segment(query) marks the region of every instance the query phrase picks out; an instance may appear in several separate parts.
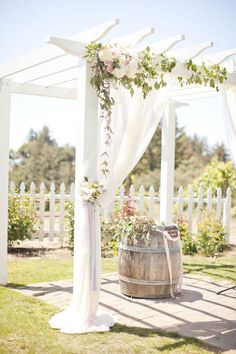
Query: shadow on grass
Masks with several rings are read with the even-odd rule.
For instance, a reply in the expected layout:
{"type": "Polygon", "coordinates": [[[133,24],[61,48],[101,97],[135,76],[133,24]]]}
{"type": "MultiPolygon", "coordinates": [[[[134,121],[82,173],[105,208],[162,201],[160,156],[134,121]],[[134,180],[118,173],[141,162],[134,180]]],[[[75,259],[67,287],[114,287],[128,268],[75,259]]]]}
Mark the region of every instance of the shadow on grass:
{"type": "Polygon", "coordinates": [[[205,274],[211,276],[217,277],[218,278],[230,280],[236,282],[236,269],[235,265],[217,264],[213,264],[203,265],[192,263],[188,263],[184,262],[184,272],[188,274],[193,273],[198,273],[205,274]]]}
{"type": "Polygon", "coordinates": [[[180,349],[185,346],[194,344],[198,349],[205,349],[213,353],[220,353],[221,350],[212,346],[207,345],[195,338],[189,337],[184,337],[176,332],[172,332],[156,329],[152,329],[136,327],[130,327],[120,324],[116,324],[111,328],[111,332],[120,333],[124,333],[138,336],[139,337],[153,337],[157,336],[165,338],[170,338],[175,340],[175,342],[166,344],[156,348],[159,352],[171,351],[176,349],[180,349]]]}

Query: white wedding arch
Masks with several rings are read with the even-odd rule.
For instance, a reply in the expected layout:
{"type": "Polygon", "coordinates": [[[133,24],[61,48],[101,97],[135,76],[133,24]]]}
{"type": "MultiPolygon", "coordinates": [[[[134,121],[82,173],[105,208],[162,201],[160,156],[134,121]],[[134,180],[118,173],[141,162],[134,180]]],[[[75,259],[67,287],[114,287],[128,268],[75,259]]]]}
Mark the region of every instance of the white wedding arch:
{"type": "MultiPolygon", "coordinates": [[[[50,37],[49,41],[50,45],[4,66],[0,67],[0,169],[1,173],[0,194],[0,284],[7,284],[7,247],[9,140],[11,94],[25,94],[78,100],[78,139],[76,159],[76,171],[75,196],[78,191],[79,182],[86,176],[103,183],[103,176],[99,173],[98,162],[103,147],[101,137],[102,122],[97,119],[99,112],[97,95],[90,83],[91,76],[90,67],[84,58],[86,44],[101,40],[119,21],[115,19],[80,33],[69,39],[50,37]]],[[[110,174],[104,183],[106,191],[100,204],[110,203],[115,191],[143,154],[153,135],[158,124],[162,118],[162,151],[160,201],[160,222],[172,224],[172,208],[174,176],[175,130],[175,110],[186,103],[189,99],[219,94],[211,87],[196,86],[180,87],[175,80],[177,76],[187,77],[189,74],[184,66],[185,60],[193,59],[197,65],[203,62],[213,64],[224,64],[227,68],[227,78],[222,87],[226,119],[226,127],[233,159],[236,164],[236,78],[234,62],[225,60],[236,54],[236,48],[206,56],[201,55],[208,48],[214,45],[210,41],[188,48],[172,51],[173,46],[184,39],[184,35],[178,35],[149,45],[156,54],[165,53],[177,59],[177,64],[167,79],[167,87],[149,94],[145,101],[138,92],[131,98],[129,94],[123,90],[114,91],[115,99],[113,126],[114,135],[109,159],[111,168],[110,174]]],[[[99,314],[98,308],[100,285],[100,232],[98,207],[90,208],[77,197],[75,203],[75,240],[73,294],[70,307],[50,320],[52,327],[61,329],[64,333],[76,333],[107,330],[115,321],[108,314],[99,314]]],[[[131,46],[140,51],[140,43],[147,36],[153,33],[153,27],[120,38],[114,39],[114,43],[131,46]]]]}

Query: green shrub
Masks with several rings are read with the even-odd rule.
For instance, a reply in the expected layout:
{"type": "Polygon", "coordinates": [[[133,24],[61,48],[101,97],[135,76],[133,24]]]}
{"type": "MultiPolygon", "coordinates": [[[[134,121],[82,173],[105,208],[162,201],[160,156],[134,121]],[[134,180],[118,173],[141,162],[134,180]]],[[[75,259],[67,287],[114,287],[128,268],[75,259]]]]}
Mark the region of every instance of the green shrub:
{"type": "Polygon", "coordinates": [[[11,247],[15,243],[20,243],[20,241],[24,241],[26,239],[30,239],[34,231],[34,227],[36,222],[36,211],[34,203],[30,199],[29,197],[25,196],[9,196],[8,207],[8,243],[11,247]]]}
{"type": "Polygon", "coordinates": [[[219,252],[223,252],[227,247],[225,240],[225,233],[224,229],[222,225],[215,217],[212,213],[211,215],[207,214],[203,218],[201,223],[198,225],[197,246],[199,252],[205,256],[214,256],[219,252]]]}
{"type": "Polygon", "coordinates": [[[182,243],[182,251],[184,255],[194,255],[196,252],[197,254],[197,247],[195,239],[194,241],[191,234],[189,230],[188,223],[183,219],[181,219],[177,221],[177,223],[179,230],[180,236],[182,243]]]}

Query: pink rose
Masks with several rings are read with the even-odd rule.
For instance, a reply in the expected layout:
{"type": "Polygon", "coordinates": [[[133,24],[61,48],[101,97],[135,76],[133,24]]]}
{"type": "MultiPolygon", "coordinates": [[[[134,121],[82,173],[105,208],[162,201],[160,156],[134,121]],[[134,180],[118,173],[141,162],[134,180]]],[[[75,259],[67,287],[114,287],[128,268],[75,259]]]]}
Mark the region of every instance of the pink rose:
{"type": "Polygon", "coordinates": [[[114,69],[113,69],[112,65],[108,65],[106,68],[106,71],[110,73],[112,73],[114,69]]]}

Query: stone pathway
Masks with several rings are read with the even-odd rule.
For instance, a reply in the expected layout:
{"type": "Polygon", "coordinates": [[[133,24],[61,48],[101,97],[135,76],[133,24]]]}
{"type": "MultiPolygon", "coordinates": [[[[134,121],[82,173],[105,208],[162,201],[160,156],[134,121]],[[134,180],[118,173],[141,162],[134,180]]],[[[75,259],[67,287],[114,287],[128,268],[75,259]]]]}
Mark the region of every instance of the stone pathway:
{"type": "MultiPolygon", "coordinates": [[[[217,283],[207,278],[202,278],[192,275],[184,275],[184,282],[183,293],[175,299],[136,299],[127,297],[120,293],[117,273],[110,274],[103,274],[102,281],[102,287],[100,301],[100,305],[102,309],[118,316],[118,322],[129,326],[164,329],[170,331],[175,331],[186,336],[196,337],[207,343],[215,346],[224,350],[231,350],[236,353],[236,290],[230,290],[218,296],[216,292],[232,285],[226,282],[217,283]]],[[[68,306],[72,291],[72,282],[68,280],[66,281],[58,281],[31,285],[18,289],[21,293],[33,296],[59,307],[64,308],[68,306]]]]}

